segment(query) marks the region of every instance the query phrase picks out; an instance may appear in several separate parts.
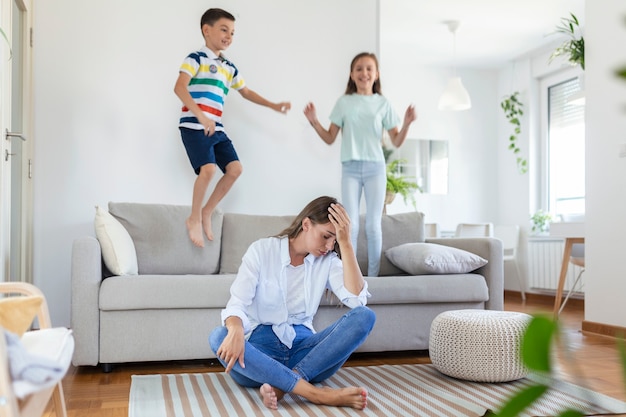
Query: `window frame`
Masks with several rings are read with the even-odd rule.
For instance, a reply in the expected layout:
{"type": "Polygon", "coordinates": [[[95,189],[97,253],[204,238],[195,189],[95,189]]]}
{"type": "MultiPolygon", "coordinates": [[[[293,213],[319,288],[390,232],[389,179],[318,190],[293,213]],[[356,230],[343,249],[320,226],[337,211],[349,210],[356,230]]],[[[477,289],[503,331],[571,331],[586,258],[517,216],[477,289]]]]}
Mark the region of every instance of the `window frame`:
{"type": "Polygon", "coordinates": [[[536,209],[543,209],[555,216],[555,207],[552,206],[550,196],[550,184],[549,161],[550,156],[549,147],[549,115],[548,94],[549,88],[556,85],[578,77],[584,82],[584,72],[579,66],[563,69],[539,79],[540,105],[540,111],[539,115],[540,123],[540,131],[539,150],[538,154],[540,163],[540,167],[537,178],[538,188],[538,201],[539,205],[536,209]]]}

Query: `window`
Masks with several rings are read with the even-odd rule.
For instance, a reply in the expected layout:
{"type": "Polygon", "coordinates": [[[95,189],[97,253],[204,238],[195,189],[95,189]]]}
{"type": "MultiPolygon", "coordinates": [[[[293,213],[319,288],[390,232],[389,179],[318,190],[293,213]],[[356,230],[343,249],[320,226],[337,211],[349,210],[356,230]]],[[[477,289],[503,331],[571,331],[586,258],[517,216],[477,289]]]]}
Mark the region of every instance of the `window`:
{"type": "Polygon", "coordinates": [[[541,199],[547,209],[555,218],[563,220],[579,215],[585,215],[585,112],[584,97],[582,104],[578,98],[583,92],[581,82],[581,77],[574,75],[570,72],[544,79],[541,83],[544,106],[542,112],[543,139],[542,156],[544,169],[541,178],[542,184],[541,199]]]}

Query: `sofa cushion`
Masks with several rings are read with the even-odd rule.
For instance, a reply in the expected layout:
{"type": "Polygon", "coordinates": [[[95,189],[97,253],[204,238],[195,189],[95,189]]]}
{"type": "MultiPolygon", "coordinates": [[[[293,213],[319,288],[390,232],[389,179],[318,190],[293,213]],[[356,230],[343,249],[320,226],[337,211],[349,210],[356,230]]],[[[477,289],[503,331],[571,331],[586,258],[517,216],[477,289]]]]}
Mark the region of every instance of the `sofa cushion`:
{"type": "MultiPolygon", "coordinates": [[[[386,250],[404,243],[425,241],[424,222],[424,214],[420,212],[415,211],[413,212],[402,213],[391,215],[383,215],[382,220],[382,227],[383,237],[379,276],[400,275],[405,272],[391,263],[384,255],[386,250]]],[[[365,230],[365,217],[363,214],[360,219],[360,224],[358,241],[357,246],[357,259],[362,272],[366,275],[368,268],[367,244],[365,230]]]]}
{"type": "Polygon", "coordinates": [[[96,205],[96,213],[94,221],[95,233],[101,247],[103,261],[110,272],[116,275],[136,275],[138,272],[138,268],[136,250],[132,239],[125,227],[114,217],[110,213],[96,205]]]}
{"type": "Polygon", "coordinates": [[[448,246],[430,243],[408,243],[387,249],[385,252],[386,257],[395,265],[411,275],[434,274],[461,274],[473,271],[487,264],[487,260],[470,252],[448,246]]]}
{"type": "Polygon", "coordinates": [[[109,202],[109,212],[122,223],[132,238],[136,250],[139,274],[213,274],[218,272],[222,231],[223,213],[219,208],[215,210],[212,217],[212,226],[214,234],[214,241],[208,241],[205,237],[204,248],[197,247],[190,240],[185,222],[190,213],[190,206],[169,205],[161,204],[125,203],[109,202]]]}
{"type": "Polygon", "coordinates": [[[99,297],[99,307],[101,311],[138,310],[182,309],[201,309],[212,308],[223,309],[230,297],[230,288],[236,275],[217,275],[149,275],[127,276],[113,276],[102,281],[99,297]]]}
{"type": "Polygon", "coordinates": [[[259,239],[277,235],[289,226],[295,217],[291,215],[277,216],[252,215],[231,213],[225,213],[223,222],[222,245],[222,255],[220,263],[220,273],[225,274],[237,274],[243,256],[247,250],[251,243],[259,239]]]}

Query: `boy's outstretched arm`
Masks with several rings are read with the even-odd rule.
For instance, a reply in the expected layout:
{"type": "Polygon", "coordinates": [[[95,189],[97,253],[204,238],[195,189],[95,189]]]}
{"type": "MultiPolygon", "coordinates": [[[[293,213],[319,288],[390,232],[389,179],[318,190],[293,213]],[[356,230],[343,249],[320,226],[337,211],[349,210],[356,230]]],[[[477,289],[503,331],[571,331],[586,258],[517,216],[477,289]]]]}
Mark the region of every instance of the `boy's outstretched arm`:
{"type": "Polygon", "coordinates": [[[243,87],[242,89],[238,90],[241,95],[246,99],[256,104],[268,107],[278,112],[286,114],[291,108],[291,102],[283,102],[275,103],[271,102],[252,90],[247,87],[243,87]]]}

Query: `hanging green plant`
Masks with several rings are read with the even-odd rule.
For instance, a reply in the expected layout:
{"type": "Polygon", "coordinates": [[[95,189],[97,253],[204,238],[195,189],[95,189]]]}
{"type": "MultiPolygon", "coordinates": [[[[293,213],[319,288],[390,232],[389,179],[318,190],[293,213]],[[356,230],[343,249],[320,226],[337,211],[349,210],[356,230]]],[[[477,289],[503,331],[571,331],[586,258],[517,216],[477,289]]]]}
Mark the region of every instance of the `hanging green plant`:
{"type": "Polygon", "coordinates": [[[577,32],[580,32],[580,26],[577,17],[572,13],[570,13],[570,18],[561,18],[561,24],[556,28],[558,32],[568,35],[571,39],[564,42],[551,54],[550,61],[559,56],[566,55],[568,56],[568,61],[574,65],[580,65],[583,70],[585,69],[584,44],[584,36],[577,37],[577,32]]]}
{"type": "Polygon", "coordinates": [[[521,125],[520,118],[523,114],[523,109],[522,111],[523,104],[519,99],[519,92],[515,91],[512,95],[506,96],[500,104],[509,123],[513,125],[514,129],[512,134],[509,137],[509,144],[508,149],[512,151],[516,157],[516,162],[519,173],[522,174],[526,173],[528,168],[528,164],[526,159],[518,155],[521,151],[518,145],[519,136],[521,132],[521,125]]]}

